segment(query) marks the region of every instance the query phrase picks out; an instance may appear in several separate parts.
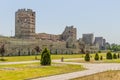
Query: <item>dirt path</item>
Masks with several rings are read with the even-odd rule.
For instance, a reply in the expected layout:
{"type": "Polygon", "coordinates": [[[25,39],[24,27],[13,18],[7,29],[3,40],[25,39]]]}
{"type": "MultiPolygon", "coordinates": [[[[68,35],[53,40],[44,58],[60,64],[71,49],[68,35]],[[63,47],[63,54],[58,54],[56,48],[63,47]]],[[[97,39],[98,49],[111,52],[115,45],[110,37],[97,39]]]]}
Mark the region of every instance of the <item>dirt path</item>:
{"type": "Polygon", "coordinates": [[[59,63],[68,64],[83,65],[86,69],[87,67],[87,70],[75,72],[63,74],[57,75],[46,77],[34,79],[31,80],[67,80],[75,78],[89,75],[97,73],[102,72],[109,70],[120,70],[120,64],[118,63],[105,63],[95,64],[91,63],[93,64],[89,63],[82,63],[68,62],[60,62],[60,60],[55,60],[52,62],[59,63]]]}
{"type": "MultiPolygon", "coordinates": [[[[120,70],[120,64],[118,63],[98,63],[100,64],[96,63],[82,63],[68,62],[62,62],[59,60],[52,60],[52,62],[59,63],[68,64],[83,65],[86,69],[87,67],[87,70],[75,72],[63,74],[57,75],[46,77],[39,78],[33,79],[31,80],[67,80],[75,78],[89,75],[97,73],[102,72],[109,70],[120,70]]],[[[36,61],[28,61],[14,62],[0,62],[0,65],[6,65],[15,64],[19,64],[32,63],[39,62],[39,60],[34,60],[36,61]]],[[[68,60],[77,60],[75,59],[65,59],[68,60]]]]}

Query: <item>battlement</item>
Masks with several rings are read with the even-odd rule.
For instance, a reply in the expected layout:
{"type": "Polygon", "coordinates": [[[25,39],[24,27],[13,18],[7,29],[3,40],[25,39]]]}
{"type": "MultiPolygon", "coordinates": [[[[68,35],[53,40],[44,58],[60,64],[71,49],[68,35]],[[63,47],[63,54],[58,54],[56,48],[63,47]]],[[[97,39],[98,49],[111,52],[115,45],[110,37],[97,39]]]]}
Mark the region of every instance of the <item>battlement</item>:
{"type": "Polygon", "coordinates": [[[23,8],[25,9],[18,9],[17,13],[18,12],[35,12],[31,9],[27,9],[23,8]]]}

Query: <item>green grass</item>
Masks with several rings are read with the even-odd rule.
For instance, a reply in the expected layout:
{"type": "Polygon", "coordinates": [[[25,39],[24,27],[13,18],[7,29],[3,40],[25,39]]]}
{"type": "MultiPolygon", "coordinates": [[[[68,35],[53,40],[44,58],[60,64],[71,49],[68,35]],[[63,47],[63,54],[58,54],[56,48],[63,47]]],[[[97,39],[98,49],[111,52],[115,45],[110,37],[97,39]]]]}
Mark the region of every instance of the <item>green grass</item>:
{"type": "Polygon", "coordinates": [[[40,66],[40,64],[38,63],[34,63],[30,64],[22,64],[6,65],[1,65],[0,67],[0,71],[1,75],[0,76],[0,80],[20,80],[34,78],[40,77],[53,75],[67,73],[77,71],[84,70],[84,69],[83,67],[79,65],[75,65],[61,64],[52,64],[52,66],[40,66]]]}
{"type": "MultiPolygon", "coordinates": [[[[106,58],[102,58],[104,59],[102,60],[95,61],[94,58],[91,58],[89,62],[90,63],[120,63],[120,59],[116,59],[108,60],[106,58]]],[[[74,62],[81,63],[85,63],[87,62],[83,59],[85,58],[83,58],[79,60],[65,60],[63,61],[70,62],[74,62]]]]}
{"type": "MultiPolygon", "coordinates": [[[[26,61],[35,60],[35,56],[13,56],[9,57],[4,57],[5,61],[8,62],[22,61],[26,61]]],[[[61,57],[63,57],[67,59],[70,58],[80,58],[84,55],[80,54],[76,54],[72,55],[51,55],[51,58],[54,59],[61,59],[61,57]]],[[[42,57],[39,55],[36,57],[39,59],[42,57]]]]}
{"type": "Polygon", "coordinates": [[[116,59],[108,60],[104,59],[106,60],[103,60],[104,62],[109,63],[120,63],[120,59],[116,59]]]}
{"type": "MultiPolygon", "coordinates": [[[[102,60],[96,61],[93,59],[92,59],[88,62],[86,63],[120,63],[120,59],[116,59],[108,60],[102,60]]],[[[83,59],[81,60],[65,60],[65,62],[74,62],[81,63],[85,63],[87,62],[83,59]]]]}
{"type": "MultiPolygon", "coordinates": [[[[91,57],[90,62],[91,63],[120,63],[120,58],[118,59],[114,59],[110,60],[106,59],[106,54],[104,53],[99,53],[99,56],[103,56],[103,60],[96,61],[94,60],[95,54],[90,54],[91,57]]],[[[72,62],[85,63],[86,61],[84,59],[85,54],[84,56],[83,54],[81,58],[83,59],[77,60],[64,60],[67,62],[72,62]]]]}
{"type": "MultiPolygon", "coordinates": [[[[5,61],[3,62],[9,62],[22,61],[28,61],[35,60],[35,56],[12,56],[10,57],[4,57],[5,61]]],[[[75,54],[71,55],[51,55],[51,58],[54,59],[62,59],[60,58],[64,57],[64,59],[75,58],[84,58],[85,55],[83,54],[75,54]]],[[[104,53],[99,53],[99,55],[105,57],[107,55],[104,53]]],[[[37,56],[38,60],[42,57],[40,55],[37,56]]],[[[96,54],[91,54],[92,57],[96,56],[94,55],[96,54]]],[[[0,62],[2,62],[1,60],[0,62]]]]}
{"type": "Polygon", "coordinates": [[[99,73],[92,75],[86,76],[74,79],[71,80],[120,80],[120,71],[108,71],[106,72],[99,73]]]}

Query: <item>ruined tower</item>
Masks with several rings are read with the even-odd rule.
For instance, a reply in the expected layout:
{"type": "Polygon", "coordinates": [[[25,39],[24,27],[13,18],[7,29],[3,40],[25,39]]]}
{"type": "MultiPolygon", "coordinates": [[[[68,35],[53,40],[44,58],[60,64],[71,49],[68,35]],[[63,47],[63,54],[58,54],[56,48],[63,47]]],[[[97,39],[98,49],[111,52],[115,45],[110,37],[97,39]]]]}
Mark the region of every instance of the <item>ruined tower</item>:
{"type": "Polygon", "coordinates": [[[61,36],[61,39],[65,41],[70,37],[74,39],[74,40],[78,39],[76,38],[77,32],[76,28],[73,27],[75,26],[66,26],[65,30],[64,31],[61,36]]]}
{"type": "Polygon", "coordinates": [[[30,9],[25,10],[27,9],[19,9],[15,14],[15,37],[18,38],[30,39],[34,39],[35,37],[35,12],[30,9]]]}

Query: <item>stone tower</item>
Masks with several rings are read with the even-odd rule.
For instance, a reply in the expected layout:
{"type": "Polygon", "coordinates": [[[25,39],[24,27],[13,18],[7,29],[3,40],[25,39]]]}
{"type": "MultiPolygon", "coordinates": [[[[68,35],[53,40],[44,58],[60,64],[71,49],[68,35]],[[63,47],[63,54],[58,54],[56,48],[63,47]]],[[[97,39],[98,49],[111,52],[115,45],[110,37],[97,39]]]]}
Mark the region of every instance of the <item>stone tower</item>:
{"type": "Polygon", "coordinates": [[[30,9],[25,10],[27,9],[19,9],[15,14],[15,37],[17,38],[30,39],[34,39],[35,37],[35,12],[30,9]]]}
{"type": "Polygon", "coordinates": [[[83,34],[82,40],[83,40],[85,44],[92,45],[94,40],[94,36],[91,32],[90,34],[83,34]]]}
{"type": "Polygon", "coordinates": [[[64,31],[61,36],[61,40],[67,41],[66,40],[70,37],[74,39],[74,40],[78,39],[76,38],[77,32],[76,28],[73,27],[75,26],[66,26],[65,30],[64,31]]]}
{"type": "Polygon", "coordinates": [[[95,37],[95,41],[94,44],[98,44],[100,50],[105,50],[106,40],[102,37],[95,37]]]}

